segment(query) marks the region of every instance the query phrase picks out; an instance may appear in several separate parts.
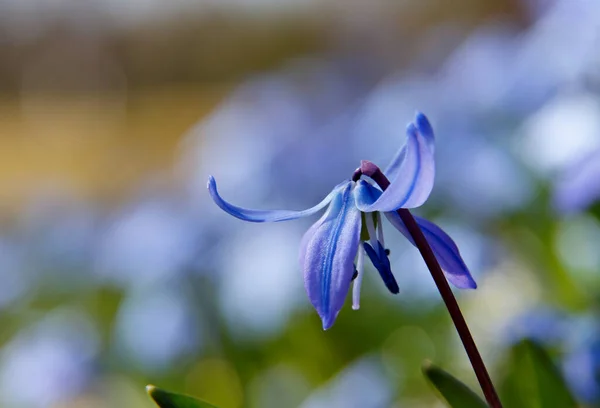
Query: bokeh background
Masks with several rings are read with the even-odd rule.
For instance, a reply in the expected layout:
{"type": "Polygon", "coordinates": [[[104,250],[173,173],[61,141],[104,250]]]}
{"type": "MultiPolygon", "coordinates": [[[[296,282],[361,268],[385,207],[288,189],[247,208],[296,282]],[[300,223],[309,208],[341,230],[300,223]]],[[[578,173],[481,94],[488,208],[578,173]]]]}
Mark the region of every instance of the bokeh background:
{"type": "Polygon", "coordinates": [[[437,134],[437,180],[429,202],[416,212],[434,220],[455,238],[480,287],[456,294],[495,381],[502,388],[506,349],[522,336],[533,336],[547,344],[580,399],[590,406],[599,405],[600,329],[600,212],[594,204],[600,190],[600,4],[594,0],[404,0],[400,1],[150,0],[2,0],[0,6],[0,406],[8,408],[152,408],[143,388],[148,383],[199,396],[224,408],[339,407],[441,407],[420,373],[421,362],[429,358],[477,389],[475,378],[431,279],[415,249],[392,229],[385,230],[401,295],[391,296],[373,270],[367,270],[360,311],[345,307],[332,330],[324,331],[304,292],[297,256],[300,237],[314,219],[275,224],[246,224],[219,211],[207,196],[206,179],[213,173],[225,198],[248,207],[301,209],[315,204],[365,158],[384,166],[404,141],[404,129],[417,109],[429,115],[437,134]]]}

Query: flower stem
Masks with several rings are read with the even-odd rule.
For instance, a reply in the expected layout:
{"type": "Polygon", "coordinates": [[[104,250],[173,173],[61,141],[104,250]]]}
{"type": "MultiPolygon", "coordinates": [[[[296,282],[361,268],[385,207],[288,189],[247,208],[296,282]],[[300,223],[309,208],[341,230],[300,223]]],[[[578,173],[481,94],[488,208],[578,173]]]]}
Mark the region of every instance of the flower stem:
{"type": "MultiPolygon", "coordinates": [[[[437,260],[430,246],[414,218],[408,209],[400,209],[396,211],[406,226],[423,258],[428,268],[452,319],[489,406],[493,408],[502,408],[502,405],[480,354],[478,350],[458,304],[437,260]]],[[[360,168],[354,174],[353,179],[358,179],[361,173],[369,177],[374,181],[384,190],[389,186],[390,182],[377,166],[370,162],[363,161],[360,168]]]]}

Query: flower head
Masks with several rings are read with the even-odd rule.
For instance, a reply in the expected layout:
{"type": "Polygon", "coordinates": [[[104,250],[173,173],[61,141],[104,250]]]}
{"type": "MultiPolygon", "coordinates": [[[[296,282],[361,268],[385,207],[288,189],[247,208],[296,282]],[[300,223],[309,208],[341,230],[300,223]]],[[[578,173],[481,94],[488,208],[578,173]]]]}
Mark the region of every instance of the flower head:
{"type": "MultiPolygon", "coordinates": [[[[434,135],[430,123],[423,114],[418,113],[414,122],[407,127],[407,142],[398,152],[385,172],[391,183],[383,191],[360,176],[371,174],[378,167],[365,160],[351,180],[347,180],[338,185],[316,206],[302,211],[278,210],[256,210],[246,209],[230,204],[219,195],[215,179],[210,175],[208,183],[209,193],[217,205],[229,214],[246,221],[255,222],[272,222],[285,221],[313,215],[327,206],[327,210],[317,222],[311,226],[302,239],[299,258],[304,277],[305,287],[309,298],[322,320],[324,329],[331,327],[342,307],[353,281],[353,308],[358,309],[365,253],[379,273],[386,287],[394,294],[399,292],[399,287],[393,274],[384,241],[381,212],[414,246],[414,242],[396,209],[418,207],[426,201],[433,187],[435,170],[434,157],[434,135]]],[[[419,217],[415,217],[449,281],[459,288],[476,288],[475,284],[453,240],[437,225],[419,217]]]]}

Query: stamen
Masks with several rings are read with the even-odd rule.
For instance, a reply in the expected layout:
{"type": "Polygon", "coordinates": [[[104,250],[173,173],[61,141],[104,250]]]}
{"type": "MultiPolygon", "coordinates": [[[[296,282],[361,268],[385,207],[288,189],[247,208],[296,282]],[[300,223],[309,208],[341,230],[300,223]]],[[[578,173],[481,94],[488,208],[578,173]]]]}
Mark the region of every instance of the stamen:
{"type": "Polygon", "coordinates": [[[399,288],[391,269],[388,257],[384,253],[385,250],[383,248],[379,243],[377,249],[372,248],[367,242],[363,243],[363,247],[373,264],[376,269],[379,273],[386,286],[391,293],[395,294],[399,293],[399,288]]]}
{"type": "Polygon", "coordinates": [[[379,241],[384,248],[385,246],[385,244],[383,234],[383,226],[382,222],[381,213],[379,212],[377,212],[377,231],[378,235],[377,236],[379,241]]]}
{"type": "Polygon", "coordinates": [[[363,277],[364,261],[364,250],[360,244],[359,246],[358,253],[357,266],[355,271],[357,275],[356,279],[354,280],[352,297],[353,299],[352,309],[357,311],[360,307],[360,291],[363,277]]]}
{"type": "Polygon", "coordinates": [[[377,248],[377,234],[376,232],[372,213],[366,213],[365,215],[365,219],[367,228],[369,235],[369,240],[373,248],[377,248]]]}
{"type": "Polygon", "coordinates": [[[385,251],[384,251],[387,256],[389,256],[391,252],[390,249],[386,248],[385,251]]]}

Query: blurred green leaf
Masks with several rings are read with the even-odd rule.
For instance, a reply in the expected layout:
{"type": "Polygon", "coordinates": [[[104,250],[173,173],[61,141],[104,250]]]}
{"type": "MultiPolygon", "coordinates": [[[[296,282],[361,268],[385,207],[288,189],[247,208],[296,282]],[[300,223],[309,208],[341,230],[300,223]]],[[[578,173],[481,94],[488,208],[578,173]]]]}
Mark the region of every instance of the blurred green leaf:
{"type": "Polygon", "coordinates": [[[439,393],[442,399],[452,408],[487,408],[486,403],[475,393],[460,381],[447,372],[429,362],[425,362],[423,366],[423,372],[426,377],[439,393]]]}
{"type": "Polygon", "coordinates": [[[503,402],[508,406],[516,408],[564,408],[577,407],[577,404],[558,369],[553,363],[549,355],[542,347],[530,340],[526,339],[513,346],[510,352],[507,375],[502,388],[503,394],[503,402]]]}
{"type": "Polygon", "coordinates": [[[156,387],[152,385],[148,385],[146,388],[148,394],[156,403],[160,408],[218,408],[213,405],[190,396],[169,392],[156,387]]]}

